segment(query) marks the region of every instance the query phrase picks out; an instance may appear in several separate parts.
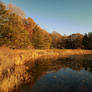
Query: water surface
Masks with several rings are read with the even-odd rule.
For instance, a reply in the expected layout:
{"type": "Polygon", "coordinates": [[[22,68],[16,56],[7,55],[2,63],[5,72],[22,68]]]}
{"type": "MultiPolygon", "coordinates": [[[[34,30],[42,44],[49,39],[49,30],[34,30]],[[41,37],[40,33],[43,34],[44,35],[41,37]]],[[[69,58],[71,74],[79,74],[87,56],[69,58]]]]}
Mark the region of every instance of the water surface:
{"type": "Polygon", "coordinates": [[[32,81],[28,84],[23,86],[20,90],[20,92],[92,92],[92,55],[82,55],[80,56],[73,56],[63,59],[56,59],[58,60],[51,59],[47,59],[45,60],[41,59],[36,61],[35,65],[31,68],[29,72],[32,78],[32,81]]]}

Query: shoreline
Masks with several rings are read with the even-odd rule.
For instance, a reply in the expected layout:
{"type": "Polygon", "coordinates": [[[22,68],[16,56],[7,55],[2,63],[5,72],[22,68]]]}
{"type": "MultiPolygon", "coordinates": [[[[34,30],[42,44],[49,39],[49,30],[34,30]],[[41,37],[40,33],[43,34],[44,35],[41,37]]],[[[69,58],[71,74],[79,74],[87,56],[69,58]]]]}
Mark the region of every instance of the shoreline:
{"type": "Polygon", "coordinates": [[[32,49],[34,50],[29,49],[25,50],[14,50],[7,48],[0,48],[1,49],[0,52],[0,92],[13,92],[13,90],[18,89],[21,85],[26,83],[30,81],[31,78],[30,77],[28,73],[27,72],[28,68],[29,69],[25,64],[28,64],[30,61],[31,66],[32,66],[37,62],[34,62],[38,59],[42,59],[40,58],[46,59],[53,58],[51,59],[64,58],[69,57],[71,55],[79,55],[92,54],[92,50],[83,50],[77,49],[73,50],[65,49],[57,50],[59,49],[38,50],[36,50],[32,49]]]}

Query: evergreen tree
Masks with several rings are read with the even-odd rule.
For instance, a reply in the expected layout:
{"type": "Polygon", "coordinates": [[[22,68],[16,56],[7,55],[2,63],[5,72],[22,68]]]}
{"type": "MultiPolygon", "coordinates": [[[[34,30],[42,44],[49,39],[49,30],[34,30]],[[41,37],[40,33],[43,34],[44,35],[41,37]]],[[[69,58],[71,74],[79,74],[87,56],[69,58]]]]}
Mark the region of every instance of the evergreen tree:
{"type": "Polygon", "coordinates": [[[86,33],[83,38],[83,42],[82,42],[85,49],[88,49],[88,35],[86,33]]]}
{"type": "Polygon", "coordinates": [[[88,35],[88,49],[91,49],[92,51],[92,32],[89,32],[88,35]]]}

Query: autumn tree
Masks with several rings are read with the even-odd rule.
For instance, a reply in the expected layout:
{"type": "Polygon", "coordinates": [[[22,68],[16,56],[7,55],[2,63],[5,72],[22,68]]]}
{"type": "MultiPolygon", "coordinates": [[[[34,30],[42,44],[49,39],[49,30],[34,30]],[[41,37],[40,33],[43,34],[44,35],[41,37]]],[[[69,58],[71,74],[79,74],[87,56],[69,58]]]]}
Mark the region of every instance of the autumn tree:
{"type": "Polygon", "coordinates": [[[34,30],[32,38],[33,46],[37,49],[46,49],[50,48],[51,43],[51,39],[49,33],[42,29],[38,26],[37,25],[34,29],[34,30]]]}
{"type": "Polygon", "coordinates": [[[35,23],[33,19],[29,17],[30,18],[25,18],[23,19],[24,25],[24,29],[29,32],[30,36],[30,39],[32,39],[32,35],[35,28],[37,24],[35,23]]]}
{"type": "Polygon", "coordinates": [[[82,42],[83,36],[82,34],[78,33],[74,34],[73,34],[69,36],[68,37],[66,41],[66,48],[73,49],[83,48],[82,42]]]}
{"type": "Polygon", "coordinates": [[[3,27],[1,26],[4,26],[8,21],[8,17],[7,19],[8,14],[8,10],[7,12],[6,7],[4,3],[2,2],[0,2],[0,45],[3,44],[4,40],[3,42],[2,36],[3,38],[1,31],[2,33],[3,27]],[[1,27],[2,27],[2,28],[1,29],[1,27]]]}
{"type": "Polygon", "coordinates": [[[0,25],[3,25],[8,22],[8,16],[7,18],[8,14],[8,10],[7,12],[6,7],[4,3],[2,2],[0,2],[0,25]]]}
{"type": "Polygon", "coordinates": [[[54,31],[54,32],[51,33],[52,43],[52,48],[60,48],[58,49],[63,48],[64,48],[64,37],[60,34],[54,31]]]}
{"type": "Polygon", "coordinates": [[[7,5],[7,10],[8,8],[9,13],[14,13],[12,14],[16,13],[15,14],[22,17],[23,19],[25,16],[25,14],[23,10],[22,10],[18,7],[17,6],[10,3],[10,4],[7,5]]]}
{"type": "Polygon", "coordinates": [[[32,48],[30,47],[34,48],[33,47],[37,49],[43,49],[54,48],[63,49],[61,48],[74,49],[83,48],[84,46],[84,49],[92,49],[92,32],[88,32],[90,33],[84,35],[84,36],[81,34],[80,33],[72,34],[68,36],[63,36],[60,34],[56,32],[53,32],[50,34],[45,30],[41,28],[40,27],[39,25],[35,23],[35,21],[31,18],[25,18],[25,13],[19,8],[15,6],[17,5],[9,4],[6,6],[4,3],[0,2],[0,46],[5,45],[12,48],[25,48],[29,47],[32,48]]]}
{"type": "MultiPolygon", "coordinates": [[[[29,46],[31,46],[30,43],[29,32],[28,32],[24,29],[23,24],[22,18],[14,13],[10,13],[11,12],[7,10],[7,11],[6,10],[5,6],[2,4],[0,4],[0,7],[2,7],[1,10],[2,8],[1,12],[2,10],[2,16],[4,11],[5,11],[9,13],[6,14],[4,12],[4,16],[7,16],[8,22],[5,23],[7,24],[1,25],[0,26],[0,36],[1,34],[0,39],[0,45],[5,45],[9,47],[20,48],[25,48],[29,46]]],[[[0,21],[0,24],[3,24],[3,21],[0,21]]],[[[4,20],[6,17],[3,18],[3,19],[4,20]]]]}
{"type": "Polygon", "coordinates": [[[67,37],[65,40],[65,48],[67,49],[71,49],[72,47],[72,43],[71,39],[67,37]]]}

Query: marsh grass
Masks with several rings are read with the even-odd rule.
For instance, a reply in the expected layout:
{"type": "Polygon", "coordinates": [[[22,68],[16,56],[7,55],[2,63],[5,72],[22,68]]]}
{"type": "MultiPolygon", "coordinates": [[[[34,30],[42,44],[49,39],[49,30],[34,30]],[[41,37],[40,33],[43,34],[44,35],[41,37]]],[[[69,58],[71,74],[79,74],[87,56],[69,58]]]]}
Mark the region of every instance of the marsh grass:
{"type": "Polygon", "coordinates": [[[88,54],[92,54],[92,51],[90,50],[78,50],[80,49],[74,50],[68,50],[64,49],[62,50],[52,49],[48,50],[50,49],[44,50],[38,50],[32,49],[34,50],[30,49],[22,50],[15,49],[13,50],[6,47],[0,47],[0,92],[12,92],[14,90],[18,89],[18,87],[19,87],[23,84],[31,80],[32,80],[31,76],[29,75],[27,71],[30,68],[25,65],[29,62],[30,62],[31,67],[35,64],[40,64],[38,63],[37,63],[37,59],[48,58],[56,59],[60,57],[65,58],[69,56],[70,55],[77,55],[88,54]]]}

